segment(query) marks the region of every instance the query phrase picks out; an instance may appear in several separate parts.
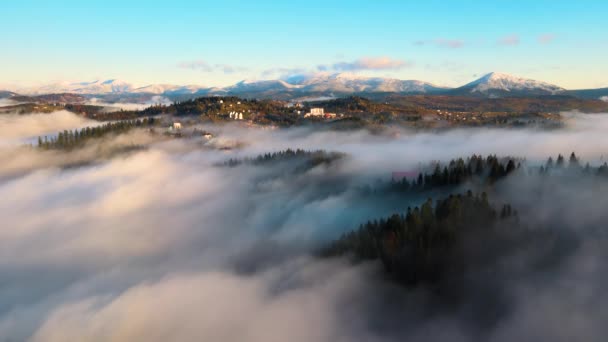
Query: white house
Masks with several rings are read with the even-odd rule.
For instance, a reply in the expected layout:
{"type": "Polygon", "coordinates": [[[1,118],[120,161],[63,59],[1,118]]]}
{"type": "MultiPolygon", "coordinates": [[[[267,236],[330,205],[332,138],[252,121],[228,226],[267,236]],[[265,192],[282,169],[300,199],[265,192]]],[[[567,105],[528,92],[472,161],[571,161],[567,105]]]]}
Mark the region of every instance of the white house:
{"type": "Polygon", "coordinates": [[[310,116],[323,116],[324,114],[324,109],[322,108],[311,108],[310,113],[309,111],[310,116]]]}
{"type": "Polygon", "coordinates": [[[174,122],[172,126],[173,129],[177,130],[181,130],[182,128],[182,124],[179,122],[174,122]]]}
{"type": "Polygon", "coordinates": [[[322,108],[311,108],[310,112],[305,114],[305,117],[314,116],[324,116],[324,109],[322,108]]]}

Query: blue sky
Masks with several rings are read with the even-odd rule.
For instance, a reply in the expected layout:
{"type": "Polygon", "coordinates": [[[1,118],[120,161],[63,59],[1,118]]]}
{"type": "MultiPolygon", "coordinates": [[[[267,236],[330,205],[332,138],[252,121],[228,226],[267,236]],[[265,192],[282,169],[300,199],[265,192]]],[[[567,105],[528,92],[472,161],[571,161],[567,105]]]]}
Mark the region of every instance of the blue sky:
{"type": "Polygon", "coordinates": [[[608,8],[607,1],[338,1],[236,1],[232,0],[214,1],[47,1],[19,0],[0,4],[0,31],[3,35],[0,57],[0,83],[34,84],[65,80],[87,80],[117,78],[138,84],[163,83],[213,85],[227,85],[242,79],[261,79],[282,77],[288,74],[325,70],[330,72],[347,71],[366,75],[425,80],[442,85],[460,85],[490,71],[500,71],[550,82],[569,88],[586,88],[608,86],[608,26],[605,18],[608,8]]]}

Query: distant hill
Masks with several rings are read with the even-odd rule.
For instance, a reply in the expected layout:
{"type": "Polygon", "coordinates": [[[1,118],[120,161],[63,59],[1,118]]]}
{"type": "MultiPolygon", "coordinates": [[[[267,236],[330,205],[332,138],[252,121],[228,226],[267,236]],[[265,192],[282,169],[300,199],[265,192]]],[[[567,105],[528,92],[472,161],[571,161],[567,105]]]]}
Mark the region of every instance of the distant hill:
{"type": "Polygon", "coordinates": [[[6,91],[0,90],[0,99],[7,99],[12,97],[18,94],[15,93],[10,91],[6,91]]]}
{"type": "Polygon", "coordinates": [[[527,97],[486,98],[482,97],[464,96],[428,95],[407,96],[399,95],[389,95],[382,100],[385,102],[393,105],[419,107],[434,110],[443,110],[463,112],[498,112],[529,113],[556,112],[572,110],[577,110],[590,113],[608,111],[608,102],[594,99],[582,99],[571,96],[563,95],[527,97]]]}
{"type": "MultiPolygon", "coordinates": [[[[608,87],[606,88],[591,89],[573,90],[567,91],[568,94],[581,98],[590,99],[596,99],[607,98],[608,96],[608,87]]],[[[608,102],[608,99],[604,100],[608,102]]]]}
{"type": "Polygon", "coordinates": [[[69,103],[74,104],[85,103],[87,100],[87,98],[81,95],[69,93],[62,93],[58,94],[49,94],[28,96],[24,95],[19,95],[15,94],[11,99],[18,102],[48,103],[69,103]]]}

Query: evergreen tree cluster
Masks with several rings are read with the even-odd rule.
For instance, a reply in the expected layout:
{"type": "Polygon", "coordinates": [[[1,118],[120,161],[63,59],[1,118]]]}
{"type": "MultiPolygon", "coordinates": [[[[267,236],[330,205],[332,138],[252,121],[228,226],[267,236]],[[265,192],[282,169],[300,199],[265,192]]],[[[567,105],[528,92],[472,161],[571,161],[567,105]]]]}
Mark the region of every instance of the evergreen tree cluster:
{"type": "Polygon", "coordinates": [[[545,164],[540,167],[540,175],[549,175],[553,173],[575,172],[579,172],[586,175],[596,175],[608,177],[608,163],[605,162],[598,167],[591,167],[587,162],[584,167],[574,152],[572,152],[569,157],[566,163],[564,156],[560,154],[558,156],[555,160],[551,157],[549,157],[545,164]]]}
{"type": "Polygon", "coordinates": [[[243,112],[247,115],[256,113],[269,114],[292,114],[294,110],[285,107],[283,103],[271,100],[262,100],[241,98],[233,96],[219,97],[213,96],[211,97],[202,97],[175,102],[169,105],[155,105],[142,110],[130,111],[120,111],[103,114],[98,114],[95,118],[103,120],[112,120],[134,118],[145,116],[154,116],[163,114],[180,116],[185,115],[205,115],[209,117],[218,117],[218,114],[226,116],[229,111],[238,111],[243,112]]]}
{"type": "Polygon", "coordinates": [[[465,159],[461,158],[451,160],[447,165],[436,164],[432,172],[419,173],[417,178],[410,180],[404,177],[400,180],[392,179],[390,183],[381,185],[378,189],[365,188],[364,192],[395,192],[426,191],[444,187],[461,185],[468,181],[475,180],[491,184],[505,177],[521,167],[521,163],[517,159],[510,157],[502,158],[492,155],[485,157],[474,155],[465,159]]]}
{"type": "Polygon", "coordinates": [[[459,246],[468,238],[475,238],[495,228],[498,223],[503,222],[518,224],[517,212],[508,205],[504,205],[499,213],[490,205],[486,194],[476,195],[469,191],[464,195],[452,195],[433,204],[431,198],[419,207],[408,208],[406,213],[394,214],[387,218],[367,222],[354,231],[347,233],[331,244],[322,252],[322,256],[332,256],[351,255],[358,261],[380,259],[389,273],[401,282],[412,285],[422,282],[437,282],[447,272],[463,266],[453,259],[459,246]]]}
{"type": "Polygon", "coordinates": [[[86,142],[92,139],[100,138],[112,134],[120,134],[128,131],[134,128],[141,127],[146,127],[153,126],[157,121],[153,118],[144,118],[144,119],[121,121],[113,122],[98,126],[88,127],[72,130],[64,130],[63,132],[59,132],[57,136],[49,139],[48,137],[38,137],[38,148],[47,150],[50,149],[56,149],[69,150],[84,146],[86,142]]]}
{"type": "Polygon", "coordinates": [[[328,152],[323,150],[309,151],[301,149],[285,149],[287,150],[277,152],[261,154],[254,158],[233,159],[233,157],[224,163],[224,166],[233,167],[243,164],[262,165],[286,161],[305,160],[312,167],[323,164],[328,164],[345,156],[345,154],[336,152],[328,152]]]}

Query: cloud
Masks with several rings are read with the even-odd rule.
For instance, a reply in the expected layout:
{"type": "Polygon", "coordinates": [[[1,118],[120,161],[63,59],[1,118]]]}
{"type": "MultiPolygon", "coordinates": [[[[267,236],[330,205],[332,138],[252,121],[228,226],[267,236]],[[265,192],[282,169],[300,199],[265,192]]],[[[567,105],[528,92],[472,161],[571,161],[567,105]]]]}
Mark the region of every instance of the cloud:
{"type": "Polygon", "coordinates": [[[107,102],[102,99],[94,98],[89,99],[86,104],[101,106],[105,107],[103,112],[109,112],[121,110],[142,110],[151,106],[160,104],[165,105],[169,105],[173,102],[165,96],[155,95],[147,100],[140,102],[107,102]]]}
{"type": "Polygon", "coordinates": [[[460,40],[439,39],[438,39],[435,42],[438,46],[450,48],[460,48],[464,46],[464,41],[460,40]]]}
{"type": "Polygon", "coordinates": [[[211,64],[203,60],[195,60],[191,61],[184,61],[177,64],[178,68],[194,70],[198,70],[204,72],[222,72],[226,74],[231,74],[233,73],[247,71],[247,68],[241,67],[232,66],[227,64],[211,64]]]}
{"type": "Polygon", "coordinates": [[[6,114],[0,115],[0,142],[21,138],[28,138],[35,136],[53,133],[58,130],[80,128],[80,127],[91,126],[99,124],[98,122],[83,117],[67,111],[58,111],[51,114],[45,113],[34,113],[26,115],[10,114],[6,114]]]}
{"type": "Polygon", "coordinates": [[[554,41],[556,37],[554,34],[553,34],[547,33],[549,34],[543,34],[538,36],[537,39],[538,43],[543,44],[543,45],[548,44],[554,41]]]}
{"type": "Polygon", "coordinates": [[[8,106],[12,106],[20,104],[20,102],[15,101],[8,99],[0,99],[0,107],[8,106]]]}
{"type": "Polygon", "coordinates": [[[420,46],[429,45],[433,45],[444,48],[456,49],[461,48],[465,46],[465,42],[463,40],[457,39],[448,39],[438,38],[440,39],[430,40],[422,40],[416,41],[415,40],[414,45],[420,46]]]}
{"type": "Polygon", "coordinates": [[[375,70],[396,70],[412,66],[412,63],[407,61],[395,59],[383,56],[385,57],[364,57],[351,62],[340,62],[329,65],[320,65],[316,68],[320,71],[330,71],[330,70],[342,72],[343,71],[352,71],[375,70]]]}
{"type": "MultiPolygon", "coordinates": [[[[382,217],[421,202],[424,198],[391,197],[383,201],[363,201],[353,189],[381,178],[389,179],[391,170],[405,170],[435,160],[478,154],[519,155],[534,165],[549,156],[574,151],[597,165],[608,148],[608,121],[604,115],[572,115],[563,130],[458,129],[440,132],[399,130],[397,135],[363,131],[332,131],[303,128],[271,130],[205,123],[203,128],[228,141],[241,141],[244,148],[230,151],[217,150],[194,139],[167,140],[137,132],[89,146],[90,155],[106,144],[146,143],[147,149],[113,158],[94,159],[92,164],[66,168],[63,161],[80,152],[53,152],[24,148],[0,149],[0,175],[12,169],[11,177],[0,177],[0,212],[4,229],[0,229],[0,336],[8,340],[57,341],[260,341],[453,341],[572,340],[601,341],[608,332],[604,323],[608,302],[603,294],[607,285],[606,242],[600,228],[585,236],[586,224],[604,225],[607,183],[587,183],[565,178],[555,182],[541,182],[534,174],[517,175],[496,186],[503,188],[500,201],[513,201],[537,222],[551,222],[554,230],[566,224],[573,230],[567,241],[582,241],[557,267],[549,267],[546,259],[530,264],[527,253],[539,246],[532,243],[470,280],[463,296],[445,307],[425,288],[401,289],[384,279],[380,262],[354,266],[344,260],[319,260],[309,255],[319,246],[368,219],[382,217]],[[351,155],[341,163],[304,172],[290,172],[289,165],[217,167],[219,161],[289,148],[329,148],[351,155]],[[6,164],[18,155],[26,168],[15,174],[15,164],[6,164]],[[480,324],[479,316],[489,310],[494,324],[480,324]]],[[[43,118],[12,117],[12,130],[16,139],[27,139],[32,122],[43,118]]],[[[561,241],[557,238],[539,242],[542,248],[561,241]]]]}
{"type": "Polygon", "coordinates": [[[503,37],[498,40],[498,44],[500,45],[509,46],[516,46],[520,44],[520,37],[516,34],[512,34],[503,37]]]}

